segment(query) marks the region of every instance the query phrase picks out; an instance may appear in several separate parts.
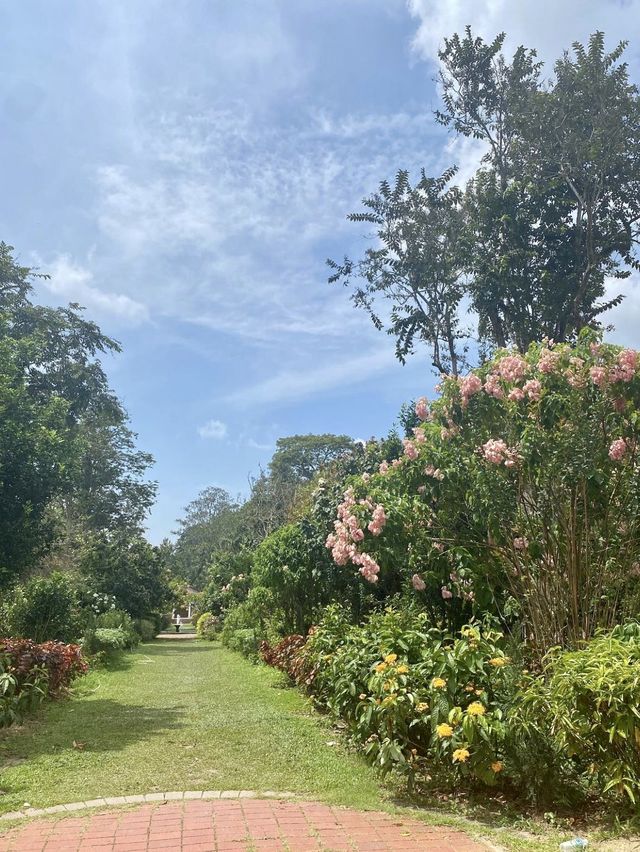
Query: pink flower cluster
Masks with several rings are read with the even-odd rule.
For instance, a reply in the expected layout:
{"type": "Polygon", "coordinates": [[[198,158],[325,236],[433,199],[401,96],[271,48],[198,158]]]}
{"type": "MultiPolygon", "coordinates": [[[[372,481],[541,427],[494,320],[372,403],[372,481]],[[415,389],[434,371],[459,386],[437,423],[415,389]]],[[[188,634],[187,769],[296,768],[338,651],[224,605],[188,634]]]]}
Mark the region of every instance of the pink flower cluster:
{"type": "Polygon", "coordinates": [[[470,397],[482,390],[482,382],[478,376],[472,373],[460,379],[459,380],[459,386],[462,399],[462,407],[466,408],[470,397]]]}
{"type": "Polygon", "coordinates": [[[540,399],[542,390],[542,386],[540,381],[536,379],[532,379],[525,382],[523,388],[524,392],[528,395],[531,400],[536,401],[540,399]]]}
{"type": "Polygon", "coordinates": [[[503,399],[505,394],[498,376],[490,373],[485,382],[484,389],[487,394],[492,396],[497,399],[503,399]]]}
{"type": "Polygon", "coordinates": [[[420,575],[414,574],[411,580],[413,588],[417,591],[424,591],[426,588],[426,584],[420,575]]]}
{"type": "Polygon", "coordinates": [[[556,369],[561,356],[560,352],[559,352],[546,349],[541,352],[538,363],[538,368],[541,373],[548,374],[554,372],[556,369]]]}
{"type": "Polygon", "coordinates": [[[630,382],[634,377],[637,368],[638,354],[635,350],[625,349],[620,352],[618,356],[618,364],[611,369],[610,376],[611,380],[615,382],[617,381],[630,382]]]}
{"type": "Polygon", "coordinates": [[[440,469],[436,468],[432,465],[428,465],[424,470],[425,475],[436,479],[440,481],[444,480],[444,475],[440,469]]]}
{"type": "Polygon", "coordinates": [[[589,373],[592,381],[596,386],[603,390],[606,385],[608,380],[608,374],[606,368],[599,366],[595,366],[590,369],[589,373]]]}
{"type": "Polygon", "coordinates": [[[497,465],[503,464],[509,468],[513,467],[517,464],[518,457],[516,452],[508,447],[504,440],[500,439],[490,439],[480,448],[485,459],[490,462],[497,465]]]}
{"type": "Polygon", "coordinates": [[[527,362],[519,355],[511,355],[503,357],[496,366],[498,375],[505,380],[511,382],[515,382],[524,378],[527,368],[527,362]]]}
{"type": "Polygon", "coordinates": [[[426,442],[426,435],[423,429],[419,427],[415,427],[413,430],[414,438],[415,443],[422,444],[426,442]]]}
{"type": "MultiPolygon", "coordinates": [[[[340,566],[346,565],[349,561],[360,566],[360,572],[365,579],[372,583],[377,582],[380,566],[369,554],[359,552],[356,545],[364,539],[364,532],[353,509],[356,504],[352,487],[345,492],[343,502],[339,505],[337,511],[338,517],[334,523],[335,532],[328,535],[325,546],[331,550],[333,559],[340,566]]],[[[367,498],[359,501],[359,505],[372,510],[372,519],[368,525],[369,531],[374,535],[379,535],[387,520],[383,506],[379,504],[375,505],[367,498]]]]}
{"type": "Polygon", "coordinates": [[[425,397],[421,397],[421,398],[417,400],[415,407],[415,412],[418,417],[423,421],[428,419],[429,415],[429,406],[428,401],[425,397]]]}
{"type": "Polygon", "coordinates": [[[609,457],[615,461],[619,461],[623,459],[628,449],[626,441],[622,438],[618,438],[611,443],[609,450],[609,457]]]}
{"type": "Polygon", "coordinates": [[[404,452],[405,456],[411,460],[417,459],[419,454],[417,449],[413,441],[405,438],[403,441],[404,452]]]}
{"type": "Polygon", "coordinates": [[[379,536],[386,523],[387,519],[384,508],[381,504],[377,504],[373,510],[372,519],[369,523],[368,526],[369,531],[375,536],[379,536]]]}

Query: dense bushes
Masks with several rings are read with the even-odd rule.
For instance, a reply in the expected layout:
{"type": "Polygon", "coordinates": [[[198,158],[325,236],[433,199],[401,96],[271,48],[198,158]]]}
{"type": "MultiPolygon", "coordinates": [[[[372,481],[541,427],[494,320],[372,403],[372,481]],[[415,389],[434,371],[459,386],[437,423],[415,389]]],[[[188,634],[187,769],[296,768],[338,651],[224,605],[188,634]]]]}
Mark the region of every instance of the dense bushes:
{"type": "Polygon", "coordinates": [[[50,641],[73,642],[78,640],[82,634],[82,615],[78,591],[72,578],[62,573],[54,573],[49,576],[33,578],[6,595],[5,600],[0,609],[0,617],[3,627],[2,632],[8,635],[31,639],[36,642],[50,641]]]}
{"type": "Polygon", "coordinates": [[[274,596],[270,590],[258,586],[252,589],[245,600],[230,609],[226,615],[220,637],[223,644],[233,649],[240,650],[246,648],[249,656],[255,656],[262,641],[268,641],[277,640],[284,632],[283,628],[284,618],[282,611],[278,610],[275,604],[274,596]]]}
{"type": "Polygon", "coordinates": [[[56,697],[64,693],[74,678],[87,671],[87,665],[78,646],[54,642],[36,643],[28,639],[0,639],[0,726],[9,724],[20,719],[28,711],[33,709],[45,696],[56,697]]]}
{"type": "Polygon", "coordinates": [[[353,478],[338,512],[335,529],[326,541],[338,566],[354,565],[367,580],[384,589],[385,596],[412,587],[421,603],[433,616],[446,618],[452,627],[459,626],[474,613],[493,612],[509,623],[522,622],[527,641],[539,657],[556,643],[568,647],[602,627],[611,627],[633,610],[640,593],[640,568],[636,546],[640,533],[640,422],[636,414],[640,401],[639,359],[637,352],[599,343],[594,334],[585,332],[577,345],[534,344],[525,356],[503,351],[469,376],[443,379],[441,398],[430,406],[421,400],[418,411],[425,421],[405,443],[405,456],[392,464],[382,463],[377,474],[353,478]]]}
{"type": "Polygon", "coordinates": [[[209,640],[217,639],[221,626],[221,620],[219,616],[214,615],[210,612],[204,612],[198,619],[196,625],[196,631],[199,637],[209,640]]]}
{"type": "Polygon", "coordinates": [[[640,728],[637,701],[640,690],[640,655],[639,628],[597,636],[577,651],[552,650],[540,674],[529,674],[514,655],[515,646],[489,624],[470,624],[454,635],[430,625],[425,613],[391,609],[372,615],[360,626],[351,625],[344,609],[333,605],[307,638],[295,635],[260,650],[264,661],[281,669],[311,693],[315,705],[345,723],[348,734],[382,773],[401,772],[412,786],[433,784],[450,788],[470,784],[507,787],[538,804],[575,804],[590,797],[635,801],[640,795],[640,728]]]}
{"type": "Polygon", "coordinates": [[[93,620],[85,632],[83,643],[84,650],[89,654],[96,654],[101,652],[110,653],[126,650],[130,650],[136,647],[140,640],[140,635],[136,628],[136,624],[128,613],[122,610],[113,609],[99,615],[93,620]]]}
{"type": "Polygon", "coordinates": [[[342,610],[332,607],[311,634],[302,652],[301,678],[311,690],[316,704],[347,722],[350,735],[364,746],[369,759],[382,771],[400,770],[412,781],[419,775],[425,776],[436,767],[449,779],[467,775],[492,785],[503,768],[505,731],[504,718],[514,698],[514,666],[505,652],[505,641],[500,633],[488,627],[466,626],[456,638],[441,629],[429,626],[425,613],[391,609],[369,617],[362,627],[349,625],[342,610]]]}
{"type": "Polygon", "coordinates": [[[0,651],[0,728],[21,721],[24,716],[35,709],[46,696],[47,686],[47,677],[43,667],[33,667],[28,673],[24,673],[19,680],[13,668],[10,657],[0,651]]]}
{"type": "Polygon", "coordinates": [[[640,714],[638,705],[640,694],[640,637],[637,623],[632,631],[614,630],[612,634],[597,636],[581,649],[574,651],[552,650],[546,659],[542,677],[526,679],[520,692],[520,699],[513,715],[513,722],[527,734],[548,737],[558,752],[566,758],[585,786],[594,788],[601,792],[628,797],[634,804],[640,797],[640,714]]]}

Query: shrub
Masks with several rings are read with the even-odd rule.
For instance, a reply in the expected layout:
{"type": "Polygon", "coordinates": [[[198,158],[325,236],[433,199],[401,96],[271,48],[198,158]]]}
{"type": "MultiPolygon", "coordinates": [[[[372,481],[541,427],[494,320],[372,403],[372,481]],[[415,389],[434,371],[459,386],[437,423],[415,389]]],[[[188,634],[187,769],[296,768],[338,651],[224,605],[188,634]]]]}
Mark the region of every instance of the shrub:
{"type": "Polygon", "coordinates": [[[306,519],[297,523],[283,526],[272,533],[259,545],[254,554],[252,581],[255,586],[262,586],[271,592],[275,606],[283,613],[283,631],[287,633],[306,633],[318,609],[329,602],[330,580],[334,572],[322,538],[311,521],[306,519]]]}
{"type": "Polygon", "coordinates": [[[36,577],[13,589],[3,607],[2,615],[6,631],[12,635],[30,639],[39,643],[47,641],[73,642],[79,639],[83,631],[82,625],[83,621],[79,605],[78,593],[74,582],[68,575],[61,573],[54,573],[46,577],[36,577]]]}
{"type": "Polygon", "coordinates": [[[268,665],[278,668],[289,676],[294,682],[298,682],[303,676],[303,661],[300,653],[306,642],[306,636],[294,634],[283,638],[280,642],[273,646],[264,640],[260,646],[260,658],[268,665]]]}
{"type": "Polygon", "coordinates": [[[490,785],[496,783],[503,768],[505,732],[504,718],[514,700],[516,668],[505,652],[504,636],[487,626],[468,625],[455,637],[438,628],[430,627],[425,614],[392,609],[371,616],[362,626],[348,626],[344,611],[331,606],[320,624],[311,633],[296,662],[299,680],[307,684],[319,706],[345,721],[354,740],[363,746],[368,757],[383,773],[399,769],[412,783],[417,776],[425,777],[435,771],[453,783],[469,776],[490,785]]]}
{"type": "Polygon", "coordinates": [[[250,628],[245,628],[233,631],[228,634],[226,644],[231,650],[238,651],[248,658],[256,660],[258,655],[259,640],[254,629],[250,628]]]}
{"type": "Polygon", "coordinates": [[[96,619],[96,628],[118,629],[122,632],[124,643],[123,648],[129,650],[134,648],[138,645],[140,637],[133,620],[129,614],[122,610],[114,609],[99,615],[96,619]]]}
{"type": "Polygon", "coordinates": [[[638,711],[638,697],[640,693],[640,646],[636,626],[615,629],[612,634],[598,636],[576,651],[553,650],[547,655],[542,675],[527,681],[513,716],[513,724],[530,735],[549,738],[587,788],[598,793],[627,797],[634,805],[640,794],[640,715],[638,711]]]}
{"type": "Polygon", "coordinates": [[[388,594],[413,587],[416,598],[434,616],[447,618],[452,628],[485,609],[524,622],[525,635],[540,658],[553,645],[571,646],[593,635],[599,627],[611,628],[640,598],[640,565],[637,554],[640,525],[640,356],[634,351],[600,343],[592,331],[584,331],[576,345],[533,344],[525,356],[503,351],[467,377],[443,379],[441,398],[429,408],[422,401],[418,408],[425,421],[405,443],[404,458],[380,465],[380,472],[353,479],[339,508],[336,527],[326,541],[338,566],[355,565],[363,576],[388,594]]]}
{"type": "Polygon", "coordinates": [[[108,654],[121,651],[127,649],[128,638],[123,629],[119,627],[110,628],[96,628],[93,632],[90,643],[89,652],[95,654],[103,652],[108,654]]]}
{"type": "Polygon", "coordinates": [[[158,632],[155,621],[153,620],[141,618],[135,621],[135,629],[140,638],[143,642],[150,642],[154,640],[158,632]]]}
{"type": "Polygon", "coordinates": [[[229,647],[233,647],[239,643],[231,638],[239,631],[251,631],[256,641],[248,644],[251,648],[250,656],[256,656],[260,642],[279,639],[282,634],[282,613],[275,607],[273,595],[269,590],[258,586],[250,591],[245,601],[231,608],[226,614],[220,637],[223,644],[229,647]]]}
{"type": "Polygon", "coordinates": [[[35,667],[19,681],[16,675],[12,670],[11,659],[6,655],[0,652],[0,728],[8,726],[16,722],[20,722],[26,714],[36,709],[45,697],[47,693],[47,673],[42,667],[35,667]]]}
{"type": "Polygon", "coordinates": [[[217,616],[209,612],[204,612],[198,619],[196,626],[197,635],[208,640],[213,640],[218,637],[221,625],[221,619],[217,616]]]}
{"type": "Polygon", "coordinates": [[[7,672],[16,678],[18,691],[25,684],[33,681],[34,673],[44,673],[46,677],[46,691],[49,696],[57,697],[67,689],[74,678],[87,672],[88,667],[78,645],[61,643],[53,641],[39,644],[27,639],[0,639],[0,655],[4,659],[7,672]]]}

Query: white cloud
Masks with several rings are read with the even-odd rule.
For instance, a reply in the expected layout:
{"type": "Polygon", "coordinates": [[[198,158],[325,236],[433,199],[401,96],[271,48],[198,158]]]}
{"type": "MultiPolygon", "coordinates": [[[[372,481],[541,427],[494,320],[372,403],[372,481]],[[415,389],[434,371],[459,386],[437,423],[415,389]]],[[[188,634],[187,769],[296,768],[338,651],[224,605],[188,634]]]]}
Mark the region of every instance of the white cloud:
{"type": "Polygon", "coordinates": [[[228,432],[227,426],[223,421],[213,419],[198,428],[198,434],[203,438],[208,439],[221,440],[225,438],[228,432]]]}
{"type": "MultiPolygon", "coordinates": [[[[420,55],[435,60],[444,38],[456,33],[462,34],[466,25],[470,25],[475,33],[488,41],[504,30],[507,36],[505,47],[508,53],[520,44],[537,49],[541,59],[550,64],[576,40],[584,43],[595,30],[603,30],[610,46],[623,39],[630,39],[636,43],[640,32],[640,0],[553,0],[447,0],[406,0],[409,11],[420,22],[413,45],[420,55]]],[[[545,70],[550,74],[550,66],[545,70]]]]}
{"type": "Polygon", "coordinates": [[[435,126],[428,114],[350,115],[312,114],[286,128],[262,122],[259,116],[240,108],[169,114],[148,118],[139,143],[145,154],[143,162],[104,165],[97,173],[99,200],[97,219],[102,231],[133,264],[140,264],[139,284],[158,313],[263,344],[297,338],[349,338],[354,328],[363,329],[363,318],[350,309],[344,290],[326,284],[327,272],[324,262],[329,242],[339,236],[348,252],[355,242],[359,251],[369,227],[346,222],[346,214],[360,207],[360,200],[403,165],[416,172],[419,166],[437,163],[438,151],[425,154],[425,139],[435,126]],[[148,273],[163,263],[161,274],[148,273]]]}
{"type": "Polygon", "coordinates": [[[392,347],[384,346],[352,359],[338,359],[326,365],[312,369],[285,370],[276,375],[254,385],[236,392],[228,396],[226,401],[242,406],[258,404],[269,404],[299,400],[341,387],[360,383],[391,368],[397,369],[397,364],[392,347]]]}
{"type": "Polygon", "coordinates": [[[42,283],[49,292],[67,301],[76,302],[94,312],[115,316],[134,324],[138,324],[149,319],[148,308],[142,303],[133,299],[127,295],[99,288],[93,283],[94,275],[89,269],[75,262],[67,255],[62,254],[57,256],[51,263],[43,265],[45,271],[50,275],[50,279],[42,279],[42,283]]]}

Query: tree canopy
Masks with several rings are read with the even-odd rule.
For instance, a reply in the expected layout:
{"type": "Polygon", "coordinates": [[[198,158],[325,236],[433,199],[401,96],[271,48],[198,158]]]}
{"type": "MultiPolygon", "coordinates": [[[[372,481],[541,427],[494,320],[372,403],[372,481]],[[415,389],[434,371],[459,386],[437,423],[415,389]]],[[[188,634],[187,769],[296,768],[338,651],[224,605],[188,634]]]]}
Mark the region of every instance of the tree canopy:
{"type": "Polygon", "coordinates": [[[476,341],[480,353],[513,344],[522,352],[535,340],[574,341],[582,327],[600,328],[603,314],[623,299],[622,293],[606,298],[606,279],[624,279],[639,266],[637,247],[640,234],[640,98],[622,59],[626,43],[607,53],[602,32],[595,32],[586,47],[578,42],[555,63],[552,79],[545,80],[535,50],[519,47],[509,62],[502,53],[504,33],[487,43],[467,30],[446,40],[439,54],[442,106],[435,119],[456,135],[479,140],[485,153],[474,175],[463,188],[454,186],[455,166],[434,179],[424,174],[413,187],[405,170],[398,171],[394,186],[383,180],[378,191],[364,200],[365,212],[352,214],[350,220],[374,224],[376,244],[358,260],[328,261],[333,271],[329,281],[355,282],[353,304],[368,311],[375,325],[396,337],[396,354],[402,362],[421,342],[429,347],[434,368],[457,375],[465,364],[469,341],[476,341]],[[469,308],[474,327],[461,327],[460,316],[469,308]]]}

